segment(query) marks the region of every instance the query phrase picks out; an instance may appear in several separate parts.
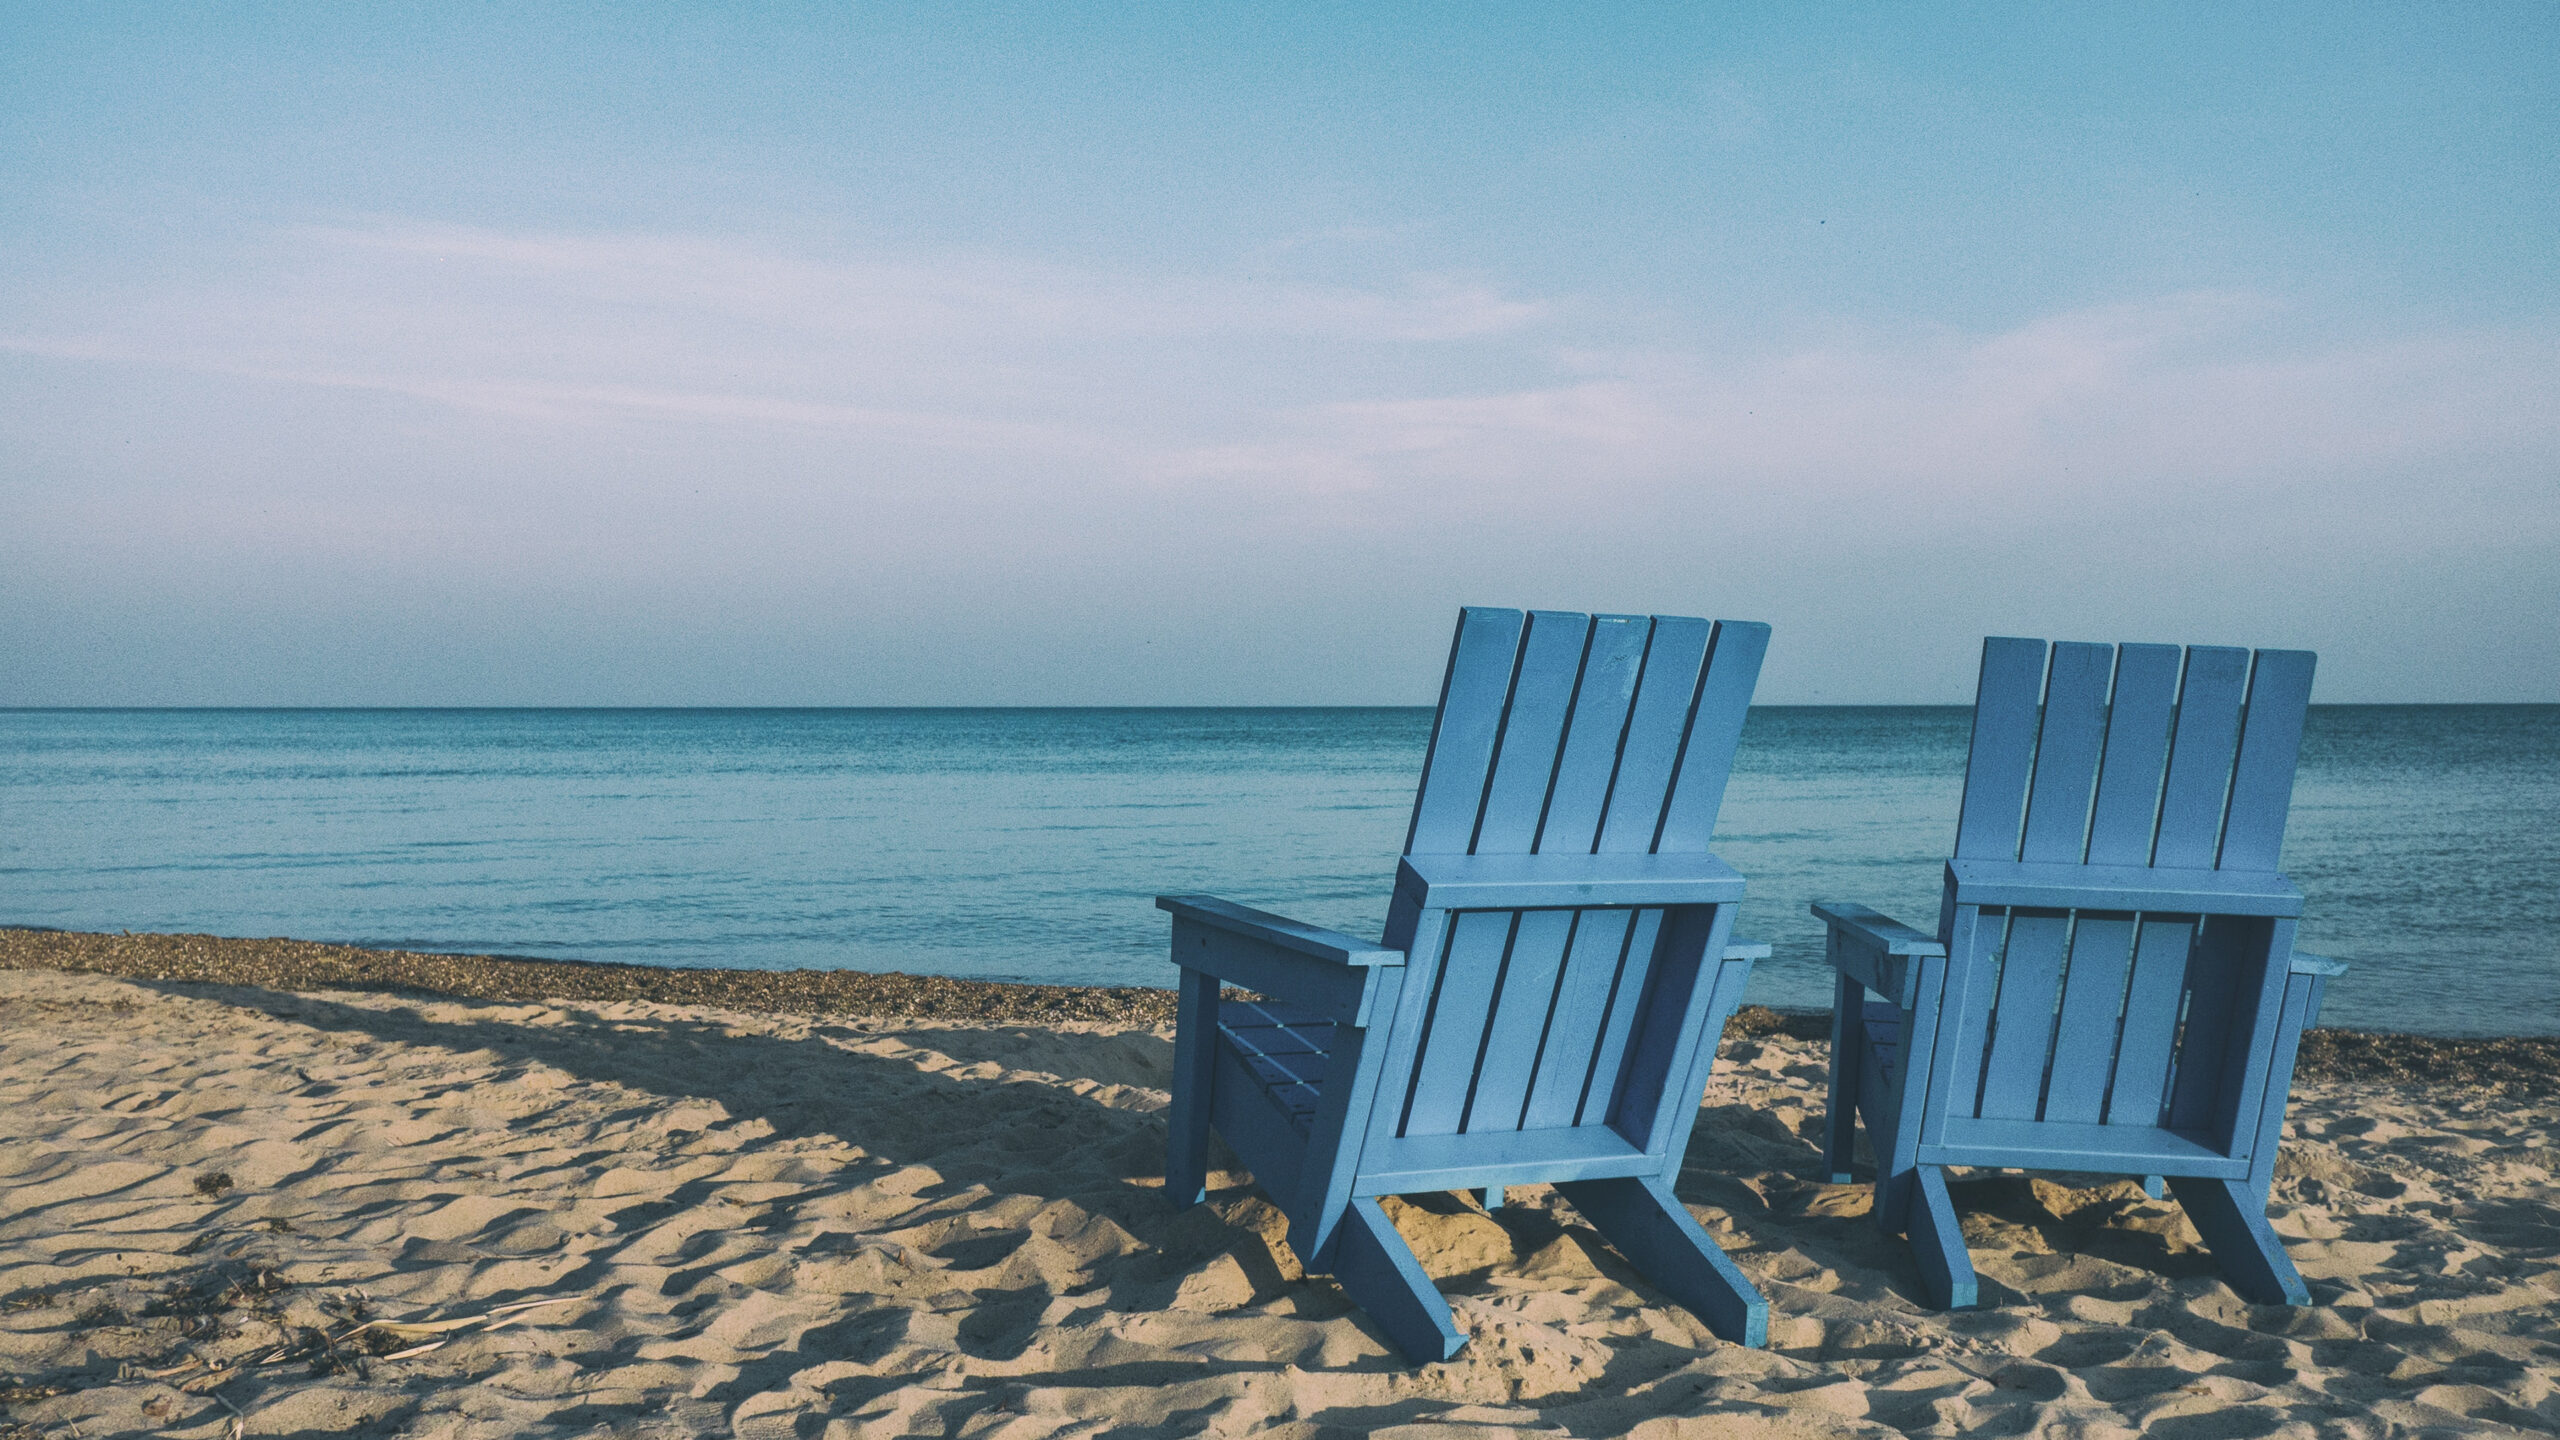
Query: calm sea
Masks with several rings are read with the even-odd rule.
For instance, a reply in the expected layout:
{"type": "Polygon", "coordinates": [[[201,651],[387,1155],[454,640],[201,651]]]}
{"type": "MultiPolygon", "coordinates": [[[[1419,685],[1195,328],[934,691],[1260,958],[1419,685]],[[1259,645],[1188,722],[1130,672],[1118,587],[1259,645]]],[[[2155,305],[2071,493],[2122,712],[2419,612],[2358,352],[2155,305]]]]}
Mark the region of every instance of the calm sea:
{"type": "MultiPolygon", "coordinates": [[[[1046,982],[1170,984],[1156,892],[1209,892],[1374,937],[1430,723],[1427,709],[1178,710],[0,711],[0,924],[289,936],[405,948],[700,966],[898,970],[1046,982]]],[[[2284,864],[2309,897],[2304,946],[2355,963],[2331,994],[2328,1022],[2436,1033],[2559,1033],[2560,706],[2317,707],[2306,744],[2284,864]]],[[[1781,1006],[1829,1002],[1810,899],[1857,899],[1929,928],[1959,796],[1970,712],[1959,708],[1758,708],[1746,730],[1715,848],[1751,880],[1741,929],[1776,945],[1754,997],[1781,1006]]]]}

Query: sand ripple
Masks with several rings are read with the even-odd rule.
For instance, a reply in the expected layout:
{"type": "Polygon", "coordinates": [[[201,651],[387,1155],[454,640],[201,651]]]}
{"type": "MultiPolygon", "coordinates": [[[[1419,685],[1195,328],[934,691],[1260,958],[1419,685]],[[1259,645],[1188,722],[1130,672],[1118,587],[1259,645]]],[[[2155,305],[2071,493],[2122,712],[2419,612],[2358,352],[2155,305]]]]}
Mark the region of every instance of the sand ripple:
{"type": "Polygon", "coordinates": [[[1870,1228],[1863,1189],[1819,1183],[1819,1047],[1776,1035],[1733,1045],[1710,1093],[1681,1193],[1773,1301],[1772,1347],[1738,1351],[1656,1298],[1568,1208],[1535,1188],[1492,1217],[1450,1196],[1395,1207],[1474,1339],[1455,1363],[1411,1370],[1280,1242],[1281,1218],[1236,1174],[1214,1177],[1211,1205],[1174,1214],[1156,1182],[1169,1041],[1151,1028],[840,1021],[648,1003],[509,1003],[270,991],[22,971],[0,978],[0,1435],[245,1434],[1065,1435],[1162,1433],[1691,1435],[2042,1432],[2209,1437],[2560,1429],[2560,1201],[2550,1097],[2338,1084],[2304,1088],[2278,1186],[2277,1218],[2320,1303],[2303,1310],[2246,1306],[2221,1285],[2176,1208],[2121,1185],[1982,1175],[1956,1185],[1988,1303],[1956,1316],[1921,1309],[1907,1249],[1870,1228]]]}

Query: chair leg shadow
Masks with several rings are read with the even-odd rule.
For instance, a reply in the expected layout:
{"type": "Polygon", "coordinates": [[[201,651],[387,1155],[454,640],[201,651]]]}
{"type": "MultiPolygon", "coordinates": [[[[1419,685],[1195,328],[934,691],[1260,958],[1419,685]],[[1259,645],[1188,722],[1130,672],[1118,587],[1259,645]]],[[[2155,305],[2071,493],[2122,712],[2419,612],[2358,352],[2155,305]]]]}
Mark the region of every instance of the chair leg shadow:
{"type": "Polygon", "coordinates": [[[1701,1318],[1718,1337],[1745,1347],[1765,1347],[1768,1329],[1768,1303],[1659,1178],[1647,1176],[1559,1183],[1555,1189],[1654,1285],[1701,1318]]]}

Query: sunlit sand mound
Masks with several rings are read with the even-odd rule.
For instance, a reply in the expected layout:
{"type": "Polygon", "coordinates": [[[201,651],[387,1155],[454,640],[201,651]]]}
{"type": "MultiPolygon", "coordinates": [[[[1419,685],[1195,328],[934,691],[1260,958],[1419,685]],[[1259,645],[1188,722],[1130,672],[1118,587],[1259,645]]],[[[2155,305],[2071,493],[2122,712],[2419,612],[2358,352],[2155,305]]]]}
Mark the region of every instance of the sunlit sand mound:
{"type": "Polygon", "coordinates": [[[1736,1350],[1657,1297],[1562,1204],[1535,1187],[1492,1216],[1453,1196],[1392,1207],[1474,1340],[1452,1364],[1408,1367],[1326,1280],[1304,1276],[1247,1176],[1216,1176],[1211,1205],[1176,1214],[1157,1185],[1170,1041],[1158,1027],[820,1019],[633,1001],[523,1002],[264,990],[21,970],[0,972],[0,1435],[650,1434],[1030,1436],[1149,1433],[1702,1435],[2026,1432],[2213,1436],[2560,1428],[2560,1196],[2552,1090],[2305,1084],[2276,1193],[2276,1218],[2320,1303],[2303,1311],[2246,1306],[2225,1289],[2175,1207],[2124,1185],[1981,1176],[1958,1185],[1987,1306],[1952,1316],[1921,1309],[1908,1248],[1873,1231],[1863,1188],[1819,1183],[1820,1045],[1776,1033],[1732,1041],[1707,1100],[1680,1193],[1773,1302],[1771,1348],[1736,1350]]]}

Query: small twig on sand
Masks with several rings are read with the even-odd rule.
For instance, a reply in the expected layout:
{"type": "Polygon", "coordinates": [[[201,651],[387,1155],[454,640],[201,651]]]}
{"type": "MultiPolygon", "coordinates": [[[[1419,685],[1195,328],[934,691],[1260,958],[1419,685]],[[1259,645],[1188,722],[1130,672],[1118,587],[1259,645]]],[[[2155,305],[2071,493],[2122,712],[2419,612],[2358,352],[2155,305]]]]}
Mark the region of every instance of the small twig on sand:
{"type": "Polygon", "coordinates": [[[230,1440],[242,1440],[245,1435],[245,1413],[217,1391],[208,1393],[230,1413],[229,1432],[230,1440]]]}

